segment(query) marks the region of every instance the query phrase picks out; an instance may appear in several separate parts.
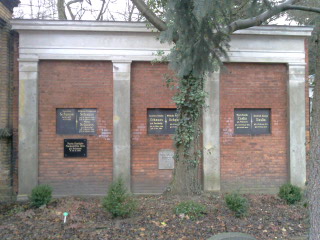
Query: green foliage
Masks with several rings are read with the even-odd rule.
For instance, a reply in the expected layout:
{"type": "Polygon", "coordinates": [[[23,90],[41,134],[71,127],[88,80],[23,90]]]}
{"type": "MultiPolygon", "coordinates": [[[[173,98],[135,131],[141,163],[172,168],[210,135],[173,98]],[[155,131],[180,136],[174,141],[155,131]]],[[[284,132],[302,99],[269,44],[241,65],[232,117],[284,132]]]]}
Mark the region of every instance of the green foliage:
{"type": "Polygon", "coordinates": [[[235,213],[235,216],[240,218],[245,216],[248,214],[249,204],[247,199],[238,193],[230,193],[225,196],[225,201],[229,209],[235,213]]]}
{"type": "Polygon", "coordinates": [[[34,188],[33,188],[30,197],[29,195],[29,199],[31,203],[31,205],[38,208],[39,207],[47,204],[51,201],[52,197],[52,188],[48,185],[39,185],[34,188]]]}
{"type": "Polygon", "coordinates": [[[301,188],[298,187],[291,184],[285,184],[280,187],[279,192],[278,194],[280,198],[284,200],[289,204],[293,204],[301,200],[302,198],[302,193],[301,188]]]}
{"type": "Polygon", "coordinates": [[[174,208],[174,210],[175,214],[179,215],[183,214],[190,217],[190,219],[197,219],[203,216],[207,213],[207,210],[205,206],[199,203],[192,201],[185,201],[180,203],[174,208]]]}
{"type": "Polygon", "coordinates": [[[124,218],[129,216],[133,214],[136,209],[137,205],[136,201],[127,193],[127,190],[124,185],[123,181],[120,177],[119,179],[111,184],[108,191],[107,195],[103,200],[102,205],[105,210],[112,214],[113,217],[120,217],[124,218]]]}

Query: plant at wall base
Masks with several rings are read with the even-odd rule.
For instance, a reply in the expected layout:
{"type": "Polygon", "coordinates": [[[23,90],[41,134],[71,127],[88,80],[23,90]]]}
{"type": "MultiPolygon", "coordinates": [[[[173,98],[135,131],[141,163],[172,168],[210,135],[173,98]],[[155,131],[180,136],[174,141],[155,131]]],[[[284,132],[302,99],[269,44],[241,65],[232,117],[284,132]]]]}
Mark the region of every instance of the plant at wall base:
{"type": "Polygon", "coordinates": [[[186,201],[179,203],[174,209],[175,214],[179,215],[177,216],[185,215],[183,216],[188,216],[191,220],[197,219],[203,216],[207,213],[207,210],[205,206],[199,203],[192,201],[186,201]]]}
{"type": "Polygon", "coordinates": [[[248,215],[249,204],[247,199],[238,193],[230,193],[225,196],[225,201],[227,206],[230,210],[234,212],[236,217],[240,218],[244,217],[248,215]]]}
{"type": "Polygon", "coordinates": [[[8,128],[0,128],[0,139],[9,138],[12,136],[12,129],[8,128]]]}
{"type": "Polygon", "coordinates": [[[46,205],[51,202],[52,196],[52,188],[48,185],[39,185],[34,188],[33,188],[30,196],[29,197],[30,202],[33,207],[37,207],[38,208],[44,205],[46,205]]]}
{"type": "Polygon", "coordinates": [[[285,184],[280,187],[278,195],[279,197],[287,202],[287,204],[294,204],[302,199],[302,193],[301,188],[298,187],[291,184],[285,184]]]}
{"type": "Polygon", "coordinates": [[[112,214],[113,217],[119,217],[123,218],[131,216],[135,211],[137,207],[137,202],[127,193],[127,189],[125,188],[123,180],[120,178],[113,182],[110,186],[107,195],[103,200],[102,205],[105,210],[112,214]]]}

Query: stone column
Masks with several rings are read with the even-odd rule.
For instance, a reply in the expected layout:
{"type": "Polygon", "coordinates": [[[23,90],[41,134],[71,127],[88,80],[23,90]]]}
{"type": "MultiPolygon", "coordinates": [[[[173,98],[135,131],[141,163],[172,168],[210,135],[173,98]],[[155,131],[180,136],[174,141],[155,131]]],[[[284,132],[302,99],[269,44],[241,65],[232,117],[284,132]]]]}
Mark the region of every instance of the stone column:
{"type": "Polygon", "coordinates": [[[204,146],[203,155],[203,163],[204,185],[204,191],[220,191],[220,71],[208,74],[205,85],[205,89],[208,94],[206,101],[206,107],[203,112],[203,148],[204,146]]]}
{"type": "Polygon", "coordinates": [[[306,180],[306,134],[305,103],[306,105],[305,98],[305,64],[289,64],[289,117],[290,149],[290,181],[291,183],[300,187],[304,187],[306,180]]]}
{"type": "Polygon", "coordinates": [[[130,134],[131,130],[130,126],[130,87],[131,61],[113,61],[113,129],[113,178],[114,180],[120,177],[124,180],[125,185],[130,192],[131,186],[131,141],[130,134]]]}
{"type": "Polygon", "coordinates": [[[23,200],[27,198],[27,195],[31,193],[32,188],[38,185],[38,58],[24,58],[19,60],[19,125],[18,132],[19,130],[18,167],[18,176],[19,180],[18,183],[18,200],[23,200]]]}

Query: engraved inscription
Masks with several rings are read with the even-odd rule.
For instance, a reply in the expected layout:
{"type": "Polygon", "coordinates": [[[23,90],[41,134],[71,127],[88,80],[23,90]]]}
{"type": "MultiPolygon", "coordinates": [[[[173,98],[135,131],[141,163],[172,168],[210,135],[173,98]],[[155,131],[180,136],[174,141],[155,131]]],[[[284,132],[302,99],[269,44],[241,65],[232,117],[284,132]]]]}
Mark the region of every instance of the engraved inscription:
{"type": "Polygon", "coordinates": [[[79,128],[79,134],[95,134],[96,132],[96,109],[79,109],[78,112],[78,117],[79,125],[78,130],[79,128]]]}
{"type": "Polygon", "coordinates": [[[57,134],[72,134],[91,135],[95,135],[96,133],[97,123],[97,109],[57,109],[57,134]]]}
{"type": "Polygon", "coordinates": [[[235,134],[246,134],[250,135],[269,134],[271,133],[270,122],[270,109],[235,109],[234,116],[234,126],[235,134]]]}
{"type": "Polygon", "coordinates": [[[76,109],[57,109],[57,133],[60,134],[75,134],[76,130],[76,109]]]}
{"type": "Polygon", "coordinates": [[[178,117],[177,110],[175,109],[148,109],[148,133],[151,134],[174,134],[175,130],[177,127],[178,121],[178,117]]]}
{"type": "Polygon", "coordinates": [[[64,157],[87,157],[87,140],[85,139],[64,139],[64,157]]]}
{"type": "Polygon", "coordinates": [[[159,169],[173,169],[174,167],[174,151],[170,149],[161,149],[159,152],[158,156],[159,164],[159,169]]]}

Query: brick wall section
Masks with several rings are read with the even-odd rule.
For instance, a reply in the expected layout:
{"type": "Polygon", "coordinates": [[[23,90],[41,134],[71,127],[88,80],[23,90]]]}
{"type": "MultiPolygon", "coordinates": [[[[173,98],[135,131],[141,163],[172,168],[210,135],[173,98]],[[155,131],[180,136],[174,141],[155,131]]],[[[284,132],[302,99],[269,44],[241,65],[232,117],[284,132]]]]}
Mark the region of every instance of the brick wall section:
{"type": "Polygon", "coordinates": [[[39,66],[39,97],[39,184],[50,184],[54,189],[54,193],[58,195],[72,195],[105,194],[109,183],[112,181],[112,153],[113,101],[112,62],[78,61],[40,61],[39,66]],[[97,108],[97,136],[79,135],[60,135],[56,134],[56,108],[97,108]],[[88,158],[64,158],[63,139],[76,138],[87,139],[88,158]]]}
{"type": "Polygon", "coordinates": [[[168,68],[166,64],[152,64],[148,62],[132,62],[131,82],[131,110],[132,164],[132,189],[134,193],[162,193],[170,181],[172,176],[172,170],[158,170],[158,152],[162,149],[174,149],[173,144],[172,135],[148,135],[147,130],[147,108],[175,108],[175,105],[172,100],[173,92],[167,88],[163,75],[163,74],[168,73],[168,68]]]}
{"type": "Polygon", "coordinates": [[[18,129],[19,109],[18,111],[19,102],[18,104],[19,98],[19,61],[18,63],[19,55],[19,37],[18,33],[15,33],[13,37],[13,58],[14,62],[13,69],[13,74],[12,107],[12,119],[13,131],[13,135],[12,142],[13,140],[12,149],[12,167],[13,173],[12,171],[13,183],[13,193],[16,194],[18,193],[18,129]]]}
{"type": "MultiPolygon", "coordinates": [[[[11,36],[10,32],[11,26],[7,22],[7,25],[3,27],[0,26],[0,106],[1,104],[0,113],[0,129],[12,127],[11,122],[11,94],[11,61],[10,50],[11,36]]],[[[6,201],[11,199],[12,192],[11,185],[11,138],[7,138],[3,139],[0,138],[0,201],[6,201]]],[[[12,15],[11,11],[9,10],[0,2],[0,18],[8,22],[12,15]]]]}
{"type": "Polygon", "coordinates": [[[288,158],[288,140],[287,136],[288,132],[287,101],[287,83],[288,79],[287,70],[287,66],[283,64],[265,64],[243,63],[231,63],[226,65],[227,69],[221,73],[221,121],[221,181],[222,191],[239,189],[242,191],[263,191],[274,190],[287,181],[289,165],[288,158]],[[271,108],[271,134],[255,136],[234,135],[234,108],[271,108]]]}
{"type": "Polygon", "coordinates": [[[305,91],[306,97],[305,95],[306,101],[306,149],[307,157],[306,155],[307,167],[307,182],[308,180],[309,173],[310,169],[309,170],[310,153],[309,155],[310,147],[311,136],[310,129],[311,125],[310,120],[310,106],[309,89],[310,85],[309,84],[309,62],[308,39],[305,40],[305,45],[306,63],[306,87],[305,91]]]}

